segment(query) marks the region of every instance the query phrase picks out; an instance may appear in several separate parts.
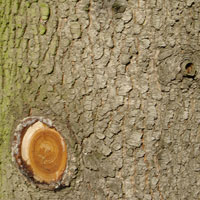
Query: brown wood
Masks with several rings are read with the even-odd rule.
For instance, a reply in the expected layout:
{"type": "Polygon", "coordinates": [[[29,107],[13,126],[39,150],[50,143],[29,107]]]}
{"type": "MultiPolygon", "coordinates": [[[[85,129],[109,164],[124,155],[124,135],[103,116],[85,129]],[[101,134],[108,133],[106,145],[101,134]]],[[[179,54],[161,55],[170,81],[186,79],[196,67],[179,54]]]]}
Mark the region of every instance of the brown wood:
{"type": "Polygon", "coordinates": [[[32,138],[31,138],[29,151],[30,165],[32,169],[33,173],[35,179],[41,182],[44,182],[49,183],[53,181],[58,181],[61,177],[65,169],[66,165],[66,160],[67,154],[66,147],[64,143],[63,139],[60,134],[56,131],[50,128],[41,128],[36,132],[32,138]]]}
{"type": "Polygon", "coordinates": [[[60,134],[52,124],[51,120],[40,117],[28,117],[21,121],[21,122],[16,129],[12,143],[12,151],[13,157],[18,167],[23,174],[33,181],[40,187],[51,190],[59,187],[64,184],[62,182],[63,174],[65,173],[67,164],[67,149],[65,141],[61,134],[60,134]]]}

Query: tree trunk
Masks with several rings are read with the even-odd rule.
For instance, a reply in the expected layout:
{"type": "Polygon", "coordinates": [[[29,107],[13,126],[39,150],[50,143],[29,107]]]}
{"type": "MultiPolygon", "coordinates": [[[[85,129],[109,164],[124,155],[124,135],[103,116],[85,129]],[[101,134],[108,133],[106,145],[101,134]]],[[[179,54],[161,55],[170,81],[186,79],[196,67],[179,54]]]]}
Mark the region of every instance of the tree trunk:
{"type": "Polygon", "coordinates": [[[0,0],[0,125],[1,198],[11,200],[47,199],[102,200],[107,199],[140,200],[199,200],[200,196],[200,90],[200,75],[199,71],[200,55],[199,39],[200,23],[200,4],[198,0],[114,0],[58,0],[54,1],[46,0],[0,0]],[[38,188],[25,177],[21,173],[12,161],[11,150],[12,134],[21,120],[28,116],[41,116],[51,119],[59,129],[66,140],[68,155],[67,167],[69,175],[65,188],[57,191],[49,191],[38,188]]]}

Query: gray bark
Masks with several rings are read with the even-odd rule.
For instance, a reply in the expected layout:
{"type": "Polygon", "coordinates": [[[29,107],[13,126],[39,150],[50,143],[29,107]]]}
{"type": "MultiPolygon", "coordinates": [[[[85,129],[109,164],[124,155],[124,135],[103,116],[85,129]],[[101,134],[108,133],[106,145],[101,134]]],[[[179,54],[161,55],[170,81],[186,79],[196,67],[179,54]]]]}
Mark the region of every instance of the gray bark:
{"type": "Polygon", "coordinates": [[[200,139],[199,135],[200,111],[200,52],[199,42],[200,20],[200,4],[198,0],[183,0],[179,1],[171,0],[115,0],[60,0],[54,1],[46,0],[42,1],[32,0],[0,0],[1,9],[0,18],[0,66],[0,119],[1,145],[0,149],[1,159],[1,198],[10,200],[19,199],[47,199],[102,200],[107,199],[140,200],[199,200],[200,194],[200,139]],[[69,176],[66,182],[67,187],[57,191],[48,191],[37,188],[22,175],[11,160],[10,147],[13,132],[20,120],[26,116],[36,116],[50,117],[64,136],[67,144],[69,157],[68,162],[69,176]]]}

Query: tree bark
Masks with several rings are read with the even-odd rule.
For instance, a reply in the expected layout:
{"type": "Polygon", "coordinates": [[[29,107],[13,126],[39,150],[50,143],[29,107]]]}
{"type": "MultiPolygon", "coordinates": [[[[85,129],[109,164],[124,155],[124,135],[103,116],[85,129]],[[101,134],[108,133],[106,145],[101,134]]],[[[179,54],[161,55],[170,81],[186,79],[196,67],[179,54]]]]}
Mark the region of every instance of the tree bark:
{"type": "Polygon", "coordinates": [[[98,0],[59,0],[55,1],[45,0],[0,0],[0,137],[0,170],[1,188],[0,195],[1,199],[15,200],[46,199],[102,200],[107,199],[140,200],[186,200],[190,199],[199,200],[200,194],[200,99],[200,75],[199,71],[200,55],[199,39],[200,23],[200,4],[198,0],[98,0]],[[62,133],[66,141],[68,152],[68,178],[66,182],[66,187],[58,191],[50,191],[37,188],[33,183],[23,176],[12,161],[11,150],[12,135],[19,121],[28,116],[41,116],[51,119],[62,133]]]}

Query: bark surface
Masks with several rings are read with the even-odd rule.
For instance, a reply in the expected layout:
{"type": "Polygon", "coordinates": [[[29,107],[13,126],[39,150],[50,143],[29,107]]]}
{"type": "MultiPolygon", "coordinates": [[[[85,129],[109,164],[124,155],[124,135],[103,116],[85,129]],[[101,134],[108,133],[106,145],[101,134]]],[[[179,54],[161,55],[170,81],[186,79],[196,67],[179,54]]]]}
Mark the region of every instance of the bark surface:
{"type": "Polygon", "coordinates": [[[0,198],[11,200],[47,199],[98,200],[110,199],[129,200],[199,200],[200,196],[200,68],[200,43],[199,39],[200,25],[200,4],[199,0],[73,0],[0,0],[0,157],[0,198]],[[43,116],[52,120],[65,138],[68,149],[68,176],[66,180],[67,187],[57,191],[50,191],[39,189],[21,174],[12,161],[10,150],[12,135],[19,121],[28,116],[43,116]]]}

